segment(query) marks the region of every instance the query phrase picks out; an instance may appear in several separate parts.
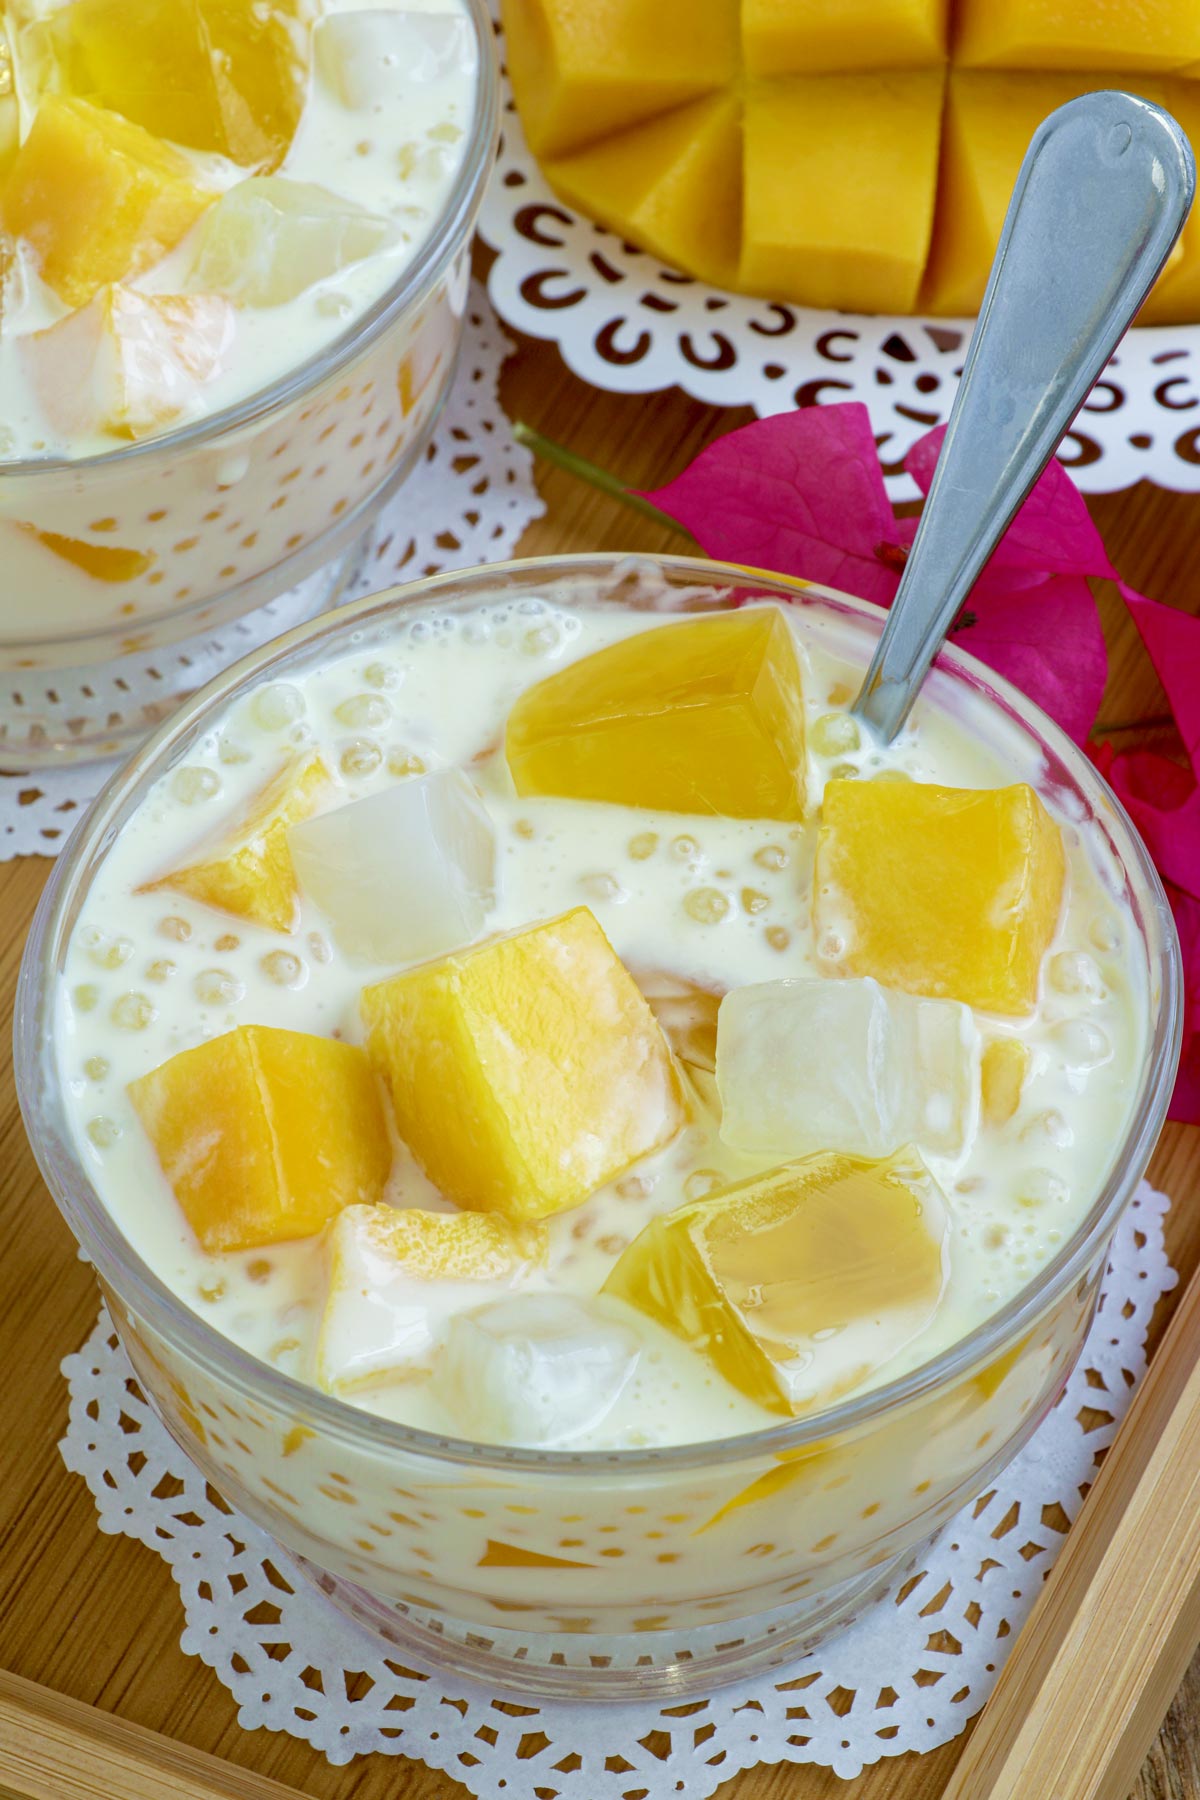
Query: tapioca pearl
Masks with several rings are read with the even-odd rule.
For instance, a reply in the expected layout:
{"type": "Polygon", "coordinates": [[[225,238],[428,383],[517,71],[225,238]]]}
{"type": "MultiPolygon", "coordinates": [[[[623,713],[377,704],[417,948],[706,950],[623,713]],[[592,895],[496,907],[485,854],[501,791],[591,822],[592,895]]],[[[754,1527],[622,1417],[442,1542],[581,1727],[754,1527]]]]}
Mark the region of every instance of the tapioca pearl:
{"type": "Polygon", "coordinates": [[[177,964],[170,959],[160,958],[148,962],[144,972],[147,979],[158,984],[166,983],[177,970],[177,964]]]}
{"type": "Polygon", "coordinates": [[[677,861],[685,863],[692,863],[702,855],[698,840],[686,833],[678,835],[672,839],[669,848],[671,856],[677,861]]]}
{"type": "Polygon", "coordinates": [[[1064,1205],[1070,1197],[1070,1187],[1061,1177],[1045,1167],[1036,1166],[1022,1171],[1015,1179],[1015,1196],[1018,1204],[1025,1207],[1034,1208],[1046,1205],[1064,1205]]]}
{"type": "Polygon", "coordinates": [[[131,959],[135,947],[132,939],[125,936],[110,937],[93,926],[87,926],[79,935],[89,961],[101,969],[114,970],[122,966],[131,959]]]}
{"type": "Polygon", "coordinates": [[[760,890],[747,886],[743,886],[740,891],[740,901],[742,909],[747,915],[752,916],[759,914],[770,906],[770,897],[760,890]]]}
{"type": "Polygon", "coordinates": [[[210,969],[200,972],[194,979],[193,992],[203,1006],[233,1005],[245,996],[245,986],[230,971],[219,969],[210,969]]]}
{"type": "Polygon", "coordinates": [[[306,699],[301,689],[291,683],[273,683],[258,691],[251,699],[250,710],[253,721],[264,729],[270,731],[283,729],[294,724],[305,715],[307,708],[306,699]]]}
{"type": "Polygon", "coordinates": [[[171,778],[171,794],[174,799],[187,806],[194,806],[215,797],[221,790],[221,780],[215,770],[201,765],[183,765],[174,771],[171,778]]]}
{"type": "Polygon", "coordinates": [[[627,847],[630,857],[636,861],[643,861],[648,859],[656,852],[660,841],[657,833],[650,831],[636,834],[629,839],[627,847]]]}
{"type": "Polygon", "coordinates": [[[421,756],[401,745],[389,750],[387,757],[388,772],[397,777],[405,777],[427,773],[427,764],[421,756]]]}
{"type": "Polygon", "coordinates": [[[314,961],[323,965],[331,962],[333,953],[329,941],[319,932],[314,931],[309,933],[308,940],[309,949],[314,961]]]}
{"type": "Polygon", "coordinates": [[[334,707],[334,717],[341,724],[354,729],[377,729],[387,724],[391,717],[391,705],[380,693],[364,693],[346,697],[334,707]]]}
{"type": "Polygon", "coordinates": [[[276,985],[294,989],[302,988],[307,983],[308,969],[301,957],[294,953],[282,950],[275,950],[265,954],[260,960],[260,967],[266,978],[276,985]]]}
{"type": "Polygon", "coordinates": [[[615,1183],[613,1190],[617,1197],[626,1201],[640,1201],[645,1199],[653,1192],[658,1180],[658,1175],[650,1173],[642,1173],[623,1177],[615,1183]]]}
{"type": "Polygon", "coordinates": [[[778,925],[770,925],[764,933],[767,944],[774,950],[778,952],[783,952],[790,946],[791,937],[786,928],[778,925]]]}
{"type": "Polygon", "coordinates": [[[1033,1145],[1044,1144],[1059,1149],[1069,1148],[1074,1142],[1075,1136],[1074,1130],[1062,1112],[1052,1107],[1041,1111],[1025,1124],[1020,1134],[1022,1142],[1033,1145]]]}
{"type": "Polygon", "coordinates": [[[383,662],[373,662],[364,668],[362,678],[366,685],[376,690],[394,689],[400,686],[403,680],[403,671],[390,664],[383,662]]]}
{"type": "Polygon", "coordinates": [[[780,872],[788,866],[790,859],[789,854],[784,846],[777,844],[763,845],[754,852],[753,860],[759,867],[772,872],[780,872]]]}
{"type": "Polygon", "coordinates": [[[580,877],[578,886],[592,900],[620,903],[629,899],[628,891],[624,889],[614,875],[608,872],[591,872],[580,877]]]}
{"type": "Polygon", "coordinates": [[[236,765],[243,764],[251,760],[251,752],[235,741],[223,737],[218,741],[217,750],[218,760],[227,765],[236,765]]]}
{"type": "Polygon", "coordinates": [[[702,886],[690,890],[685,894],[682,902],[685,913],[696,922],[705,925],[718,924],[727,918],[732,910],[729,898],[719,889],[709,886],[702,886]]]}
{"type": "Polygon", "coordinates": [[[809,742],[813,750],[820,756],[842,756],[854,753],[861,748],[861,735],[856,721],[851,715],[844,713],[829,713],[817,719],[811,728],[809,735],[809,742]]]}
{"type": "Polygon", "coordinates": [[[1048,1035],[1051,1044],[1068,1067],[1079,1070],[1091,1069],[1106,1061],[1112,1053],[1111,1040],[1103,1028],[1087,1019],[1067,1019],[1054,1026],[1048,1035]]]}
{"type": "Polygon", "coordinates": [[[366,776],[375,772],[383,763],[383,752],[381,746],[372,739],[359,738],[347,745],[342,751],[339,758],[339,767],[342,773],[350,777],[366,776]]]}
{"type": "Polygon", "coordinates": [[[89,1120],[85,1128],[88,1138],[95,1147],[101,1150],[111,1148],[122,1136],[121,1126],[108,1116],[96,1116],[89,1120]]]}
{"type": "Polygon", "coordinates": [[[158,1016],[157,1009],[147,995],[138,991],[129,991],[119,996],[113,1003],[109,1014],[110,1022],[120,1030],[139,1031],[146,1029],[158,1016]]]}
{"type": "Polygon", "coordinates": [[[216,1304],[226,1296],[226,1285],[222,1277],[210,1276],[201,1279],[197,1287],[197,1293],[202,1300],[209,1304],[216,1304]]]}
{"type": "Polygon", "coordinates": [[[1047,974],[1049,985],[1059,993],[1085,996],[1093,1001],[1105,998],[1106,991],[1099,969],[1092,957],[1082,951],[1061,951],[1050,958],[1047,974]]]}
{"type": "Polygon", "coordinates": [[[158,928],[159,934],[176,942],[186,942],[193,936],[193,929],[189,921],[177,915],[168,915],[159,921],[158,928]]]}

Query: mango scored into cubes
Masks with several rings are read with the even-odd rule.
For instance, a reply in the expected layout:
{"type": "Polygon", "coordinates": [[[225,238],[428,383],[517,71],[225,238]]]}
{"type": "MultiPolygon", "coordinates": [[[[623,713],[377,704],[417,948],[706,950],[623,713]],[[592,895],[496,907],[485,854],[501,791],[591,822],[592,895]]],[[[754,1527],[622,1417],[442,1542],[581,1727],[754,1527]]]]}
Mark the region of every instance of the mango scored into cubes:
{"type": "Polygon", "coordinates": [[[1041,962],[1056,930],[1066,877],[1062,836],[1032,788],[1023,784],[991,790],[959,789],[912,782],[834,780],[826,786],[813,887],[817,951],[826,974],[869,975],[885,985],[1005,1014],[1026,1014],[1036,1003],[1041,962]]]}
{"type": "Polygon", "coordinates": [[[234,1251],[317,1233],[345,1206],[378,1201],[390,1170],[391,1152],[383,1108],[368,1058],[361,1049],[330,1039],[260,1026],[245,1026],[184,1051],[130,1084],[130,1097],[190,1225],[207,1253],[234,1251]]]}
{"type": "Polygon", "coordinates": [[[619,1258],[602,1289],[663,1325],[712,1361],[725,1379],[771,1411],[795,1416],[831,1402],[869,1377],[931,1321],[944,1285],[945,1204],[921,1160],[910,1149],[882,1162],[828,1152],[783,1165],[652,1220],[619,1258]]]}
{"type": "Polygon", "coordinates": [[[575,662],[525,691],[510,712],[504,748],[518,794],[551,794],[687,813],[798,820],[803,816],[805,757],[800,672],[793,638],[781,608],[769,605],[684,621],[637,633],[575,662]]]}
{"type": "Polygon", "coordinates": [[[439,1191],[465,1208],[533,1220],[563,1211],[673,1137],[684,1121],[680,1083],[665,1041],[645,1001],[590,912],[581,907],[555,919],[403,973],[366,989],[361,1000],[370,1053],[390,1089],[398,1131],[439,1191]]]}
{"type": "Polygon", "coordinates": [[[120,116],[81,100],[49,95],[42,101],[29,132],[17,155],[3,193],[4,222],[14,235],[26,238],[35,253],[43,279],[68,306],[83,307],[101,287],[140,272],[166,255],[212,201],[214,195],[196,184],[191,167],[181,153],[120,116]]]}
{"type": "Polygon", "coordinates": [[[293,757],[255,798],[245,815],[193,862],[145,885],[141,892],[168,888],[276,931],[294,931],[298,912],[298,886],[287,839],[288,828],[313,812],[332,783],[328,772],[318,755],[293,757]]]}

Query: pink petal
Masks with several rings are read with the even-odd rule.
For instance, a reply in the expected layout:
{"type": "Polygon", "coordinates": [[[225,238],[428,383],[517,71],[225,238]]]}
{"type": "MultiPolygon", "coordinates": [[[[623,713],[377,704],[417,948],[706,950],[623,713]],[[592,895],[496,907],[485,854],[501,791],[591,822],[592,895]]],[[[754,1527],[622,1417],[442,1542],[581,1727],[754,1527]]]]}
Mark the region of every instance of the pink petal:
{"type": "Polygon", "coordinates": [[[1200,778],[1200,620],[1190,614],[1138,594],[1121,582],[1121,591],[1165,690],[1194,770],[1200,778]]]}
{"type": "Polygon", "coordinates": [[[876,555],[879,547],[898,541],[866,407],[857,402],[825,407],[813,407],[758,420],[715,441],[672,482],[643,496],[684,526],[709,556],[827,584],[884,605],[893,598],[899,573],[876,555]]]}
{"type": "Polygon", "coordinates": [[[976,585],[950,640],[998,671],[1043,708],[1078,744],[1085,742],[1096,719],[1107,677],[1107,653],[1095,601],[1084,579],[1073,576],[1051,576],[1032,585],[1018,575],[1015,583],[993,565],[976,585]]]}
{"type": "Polygon", "coordinates": [[[1161,875],[1187,894],[1200,900],[1200,787],[1188,772],[1166,758],[1147,750],[1137,750],[1096,760],[1140,832],[1161,875]]]}

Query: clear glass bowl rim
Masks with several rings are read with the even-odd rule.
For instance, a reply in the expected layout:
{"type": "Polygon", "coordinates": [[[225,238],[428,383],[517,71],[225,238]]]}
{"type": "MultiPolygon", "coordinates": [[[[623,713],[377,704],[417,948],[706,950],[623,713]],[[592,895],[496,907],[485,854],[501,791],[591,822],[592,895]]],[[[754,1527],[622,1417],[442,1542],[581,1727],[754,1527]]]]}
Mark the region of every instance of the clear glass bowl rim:
{"type": "Polygon", "coordinates": [[[272,383],[221,410],[164,433],[81,458],[34,458],[0,463],[0,482],[115,472],[161,451],[179,455],[262,419],[298,401],[369,348],[401,314],[418,305],[441,278],[447,265],[469,236],[492,167],[499,128],[499,70],[494,33],[485,0],[462,0],[474,29],[479,49],[471,127],[455,182],[427,240],[389,288],[339,336],[272,383]]]}
{"type": "MultiPolygon", "coordinates": [[[[1158,1014],[1130,1124],[1096,1201],[1071,1238],[1022,1290],[975,1329],[914,1370],[812,1416],[733,1437],[647,1449],[574,1451],[490,1445],[436,1435],[366,1412],[262,1363],[209,1326],[155,1276],[117,1229],[74,1150],[50,1060],[53,987],[60,940],[80,886],[79,877],[131,793],[165,772],[177,747],[199,734],[208,715],[224,707],[244,684],[262,681],[270,668],[328,635],[343,650],[351,632],[382,615],[433,599],[475,594],[516,581],[535,592],[549,581],[609,579],[631,560],[627,554],[541,556],[448,572],[369,595],[296,628],[243,659],[203,688],[114,774],[80,821],[43,890],[22,959],[14,1016],[14,1065],[19,1102],[30,1143],[54,1200],[96,1269],[134,1314],[218,1381],[339,1443],[368,1454],[395,1452],[436,1462],[555,1476],[623,1476],[707,1468],[796,1451],[862,1425],[875,1425],[987,1360],[1063,1294],[1087,1267],[1112,1229],[1156,1143],[1168,1106],[1182,1035],[1182,963],[1172,915],[1157,872],[1130,818],[1092,763],[1034,703],[978,660],[954,646],[945,646],[937,664],[994,700],[1058,757],[1091,807],[1103,809],[1123,866],[1163,941],[1148,970],[1148,995],[1161,982],[1158,1014]]],[[[697,557],[639,555],[673,579],[744,587],[748,577],[786,597],[818,598],[880,626],[885,615],[876,605],[816,584],[697,557]]]]}

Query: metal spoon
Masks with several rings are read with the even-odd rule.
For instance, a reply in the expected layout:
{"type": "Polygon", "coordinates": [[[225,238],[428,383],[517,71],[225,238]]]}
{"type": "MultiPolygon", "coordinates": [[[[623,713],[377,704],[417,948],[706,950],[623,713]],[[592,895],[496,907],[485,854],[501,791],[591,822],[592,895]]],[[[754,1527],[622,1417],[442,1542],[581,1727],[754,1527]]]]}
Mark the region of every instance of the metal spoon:
{"type": "Polygon", "coordinates": [[[1187,218],[1196,185],[1192,147],[1177,122],[1161,108],[1128,93],[1102,90],[1070,102],[1047,117],[1036,131],[1019,172],[931,486],[895,601],[853,711],[889,742],[904,722],[941,643],[1006,527],[1048,461],[1158,274],[1187,218]]]}

